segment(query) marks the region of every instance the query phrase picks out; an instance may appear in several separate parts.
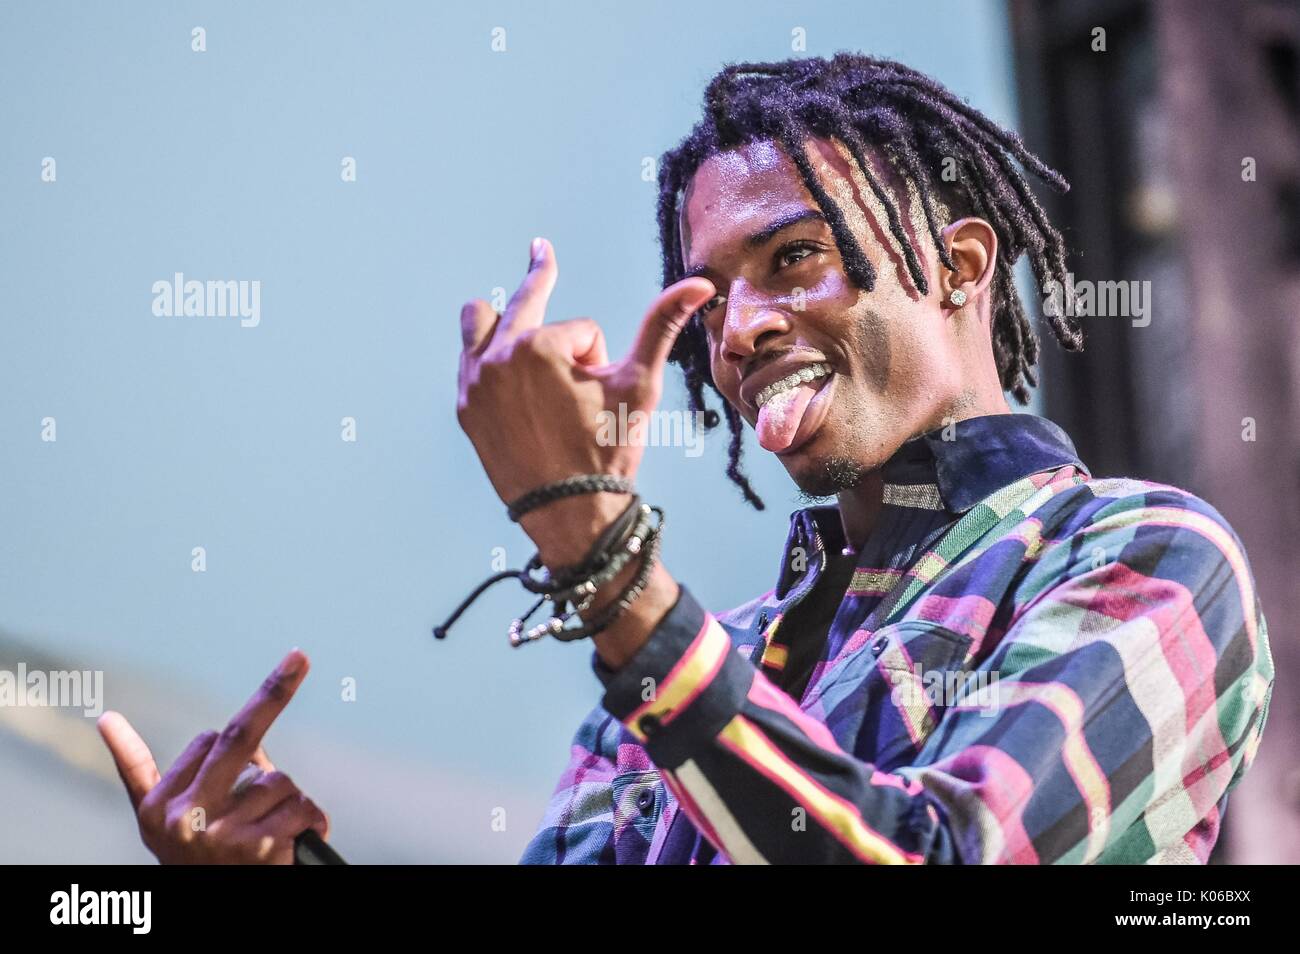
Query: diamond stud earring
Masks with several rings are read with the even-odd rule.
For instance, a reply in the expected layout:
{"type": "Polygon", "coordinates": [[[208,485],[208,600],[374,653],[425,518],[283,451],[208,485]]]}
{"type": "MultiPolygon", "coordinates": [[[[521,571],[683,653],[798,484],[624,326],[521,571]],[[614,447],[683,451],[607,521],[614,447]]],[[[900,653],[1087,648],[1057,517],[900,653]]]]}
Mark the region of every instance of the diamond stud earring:
{"type": "Polygon", "coordinates": [[[962,289],[954,289],[950,294],[949,299],[952,305],[956,307],[961,307],[967,302],[967,295],[962,289]]]}

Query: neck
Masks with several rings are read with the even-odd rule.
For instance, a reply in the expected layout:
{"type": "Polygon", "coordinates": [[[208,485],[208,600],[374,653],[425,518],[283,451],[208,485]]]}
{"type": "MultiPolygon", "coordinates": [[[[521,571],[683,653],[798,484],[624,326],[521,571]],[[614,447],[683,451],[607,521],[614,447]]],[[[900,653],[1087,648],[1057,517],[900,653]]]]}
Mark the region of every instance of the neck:
{"type": "Polygon", "coordinates": [[[883,475],[881,469],[872,471],[857,485],[838,494],[839,509],[846,539],[853,550],[860,550],[877,522],[883,503],[883,475]]]}
{"type": "MultiPolygon", "coordinates": [[[[837,499],[846,539],[855,550],[859,550],[873,531],[883,507],[883,464],[870,472],[855,486],[839,493],[837,499]]],[[[940,421],[923,427],[911,436],[915,437],[944,426],[948,423],[986,415],[1012,413],[1000,389],[996,393],[988,395],[985,400],[968,400],[946,410],[940,417],[940,421]]]]}

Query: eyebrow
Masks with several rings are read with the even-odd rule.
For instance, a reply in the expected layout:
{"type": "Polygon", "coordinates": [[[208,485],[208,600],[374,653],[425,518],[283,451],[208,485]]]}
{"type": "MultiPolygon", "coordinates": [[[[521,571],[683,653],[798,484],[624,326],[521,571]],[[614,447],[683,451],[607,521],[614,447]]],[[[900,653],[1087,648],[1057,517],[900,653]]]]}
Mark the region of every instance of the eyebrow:
{"type": "MultiPolygon", "coordinates": [[[[745,249],[751,250],[764,244],[780,232],[794,225],[810,220],[826,221],[824,214],[817,209],[803,208],[790,213],[772,221],[758,231],[748,236],[743,243],[745,249]]],[[[700,264],[693,267],[686,272],[684,277],[696,277],[702,275],[709,270],[708,264],[700,264]]]]}

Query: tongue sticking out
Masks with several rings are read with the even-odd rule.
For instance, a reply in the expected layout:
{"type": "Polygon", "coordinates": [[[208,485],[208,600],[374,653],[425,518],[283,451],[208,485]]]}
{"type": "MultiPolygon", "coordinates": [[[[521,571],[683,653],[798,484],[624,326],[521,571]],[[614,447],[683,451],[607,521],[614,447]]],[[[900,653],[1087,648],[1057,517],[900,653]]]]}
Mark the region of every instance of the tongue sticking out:
{"type": "MultiPolygon", "coordinates": [[[[807,407],[818,389],[814,384],[804,383],[796,387],[776,394],[759,410],[755,429],[759,443],[766,450],[779,453],[787,449],[792,443],[807,407]]],[[[824,383],[818,380],[815,384],[824,383]]]]}

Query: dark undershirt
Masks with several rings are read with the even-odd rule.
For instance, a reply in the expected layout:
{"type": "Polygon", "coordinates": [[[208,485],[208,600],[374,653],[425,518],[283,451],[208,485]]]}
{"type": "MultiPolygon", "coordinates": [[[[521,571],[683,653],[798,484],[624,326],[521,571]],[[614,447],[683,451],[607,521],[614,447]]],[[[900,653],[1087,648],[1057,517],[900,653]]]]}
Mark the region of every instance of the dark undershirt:
{"type": "Polygon", "coordinates": [[[816,664],[820,661],[831,625],[842,602],[856,566],[856,553],[845,555],[836,547],[827,553],[827,566],[811,592],[782,620],[778,633],[789,647],[786,666],[776,681],[779,686],[797,702],[801,700],[816,664]]]}

